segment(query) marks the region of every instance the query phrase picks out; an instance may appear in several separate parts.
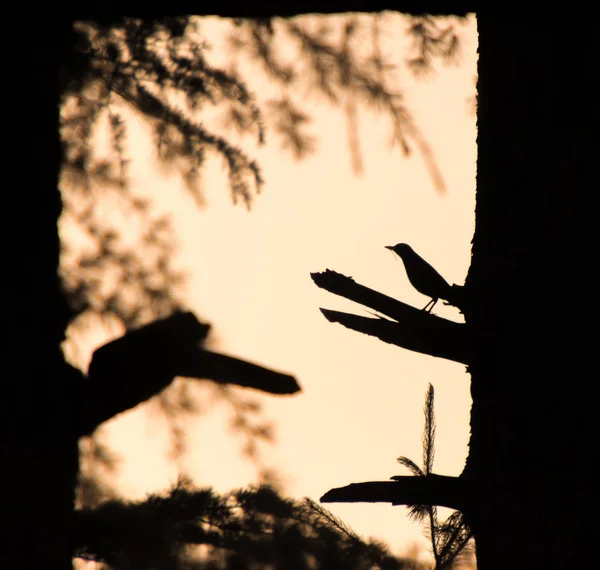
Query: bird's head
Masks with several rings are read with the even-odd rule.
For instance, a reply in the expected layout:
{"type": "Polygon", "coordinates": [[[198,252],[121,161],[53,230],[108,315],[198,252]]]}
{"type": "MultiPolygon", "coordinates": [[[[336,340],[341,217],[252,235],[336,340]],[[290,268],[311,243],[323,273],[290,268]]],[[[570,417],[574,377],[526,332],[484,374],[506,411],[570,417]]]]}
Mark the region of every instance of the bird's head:
{"type": "Polygon", "coordinates": [[[385,248],[390,250],[397,254],[398,256],[402,258],[404,254],[409,253],[409,254],[413,252],[412,248],[407,244],[405,243],[400,243],[393,246],[385,246],[385,248]]]}

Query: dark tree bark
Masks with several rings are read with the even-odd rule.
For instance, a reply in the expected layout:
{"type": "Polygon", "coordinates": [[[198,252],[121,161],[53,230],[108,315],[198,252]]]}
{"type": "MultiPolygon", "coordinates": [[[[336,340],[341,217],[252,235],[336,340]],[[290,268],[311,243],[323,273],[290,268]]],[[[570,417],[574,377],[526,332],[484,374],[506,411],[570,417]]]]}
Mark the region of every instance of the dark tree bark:
{"type": "Polygon", "coordinates": [[[60,347],[71,313],[61,288],[57,272],[60,252],[57,221],[62,209],[57,180],[62,156],[58,129],[59,53],[70,29],[70,22],[50,21],[37,17],[21,21],[22,42],[13,54],[6,76],[13,96],[8,113],[17,119],[15,128],[7,131],[7,143],[16,159],[6,163],[5,172],[13,178],[5,187],[3,225],[10,233],[3,242],[8,256],[3,274],[2,373],[3,391],[1,400],[0,419],[2,423],[2,480],[1,491],[2,517],[0,563],[1,568],[71,568],[70,529],[78,464],[76,387],[82,375],[65,363],[60,347]]]}
{"type": "Polygon", "coordinates": [[[595,134],[599,123],[593,85],[592,62],[597,61],[598,48],[577,31],[582,15],[563,11],[529,14],[497,11],[478,14],[480,40],[476,230],[473,242],[473,258],[465,286],[469,304],[464,313],[473,338],[471,439],[469,456],[463,476],[485,483],[488,495],[472,518],[480,569],[577,568],[590,555],[585,537],[592,533],[583,516],[591,507],[594,424],[591,398],[586,394],[585,380],[594,368],[588,312],[576,304],[592,282],[593,259],[598,259],[590,241],[589,198],[597,183],[592,174],[592,157],[599,152],[595,134]]]}

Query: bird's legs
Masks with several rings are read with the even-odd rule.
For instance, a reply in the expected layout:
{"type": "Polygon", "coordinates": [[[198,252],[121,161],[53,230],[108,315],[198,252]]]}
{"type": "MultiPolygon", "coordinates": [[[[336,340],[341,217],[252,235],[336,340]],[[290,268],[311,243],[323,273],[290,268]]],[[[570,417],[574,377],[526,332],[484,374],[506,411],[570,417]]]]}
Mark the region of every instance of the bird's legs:
{"type": "Polygon", "coordinates": [[[424,310],[430,313],[437,302],[439,300],[437,299],[432,298],[422,310],[424,310]],[[426,308],[429,307],[429,309],[426,308]]]}

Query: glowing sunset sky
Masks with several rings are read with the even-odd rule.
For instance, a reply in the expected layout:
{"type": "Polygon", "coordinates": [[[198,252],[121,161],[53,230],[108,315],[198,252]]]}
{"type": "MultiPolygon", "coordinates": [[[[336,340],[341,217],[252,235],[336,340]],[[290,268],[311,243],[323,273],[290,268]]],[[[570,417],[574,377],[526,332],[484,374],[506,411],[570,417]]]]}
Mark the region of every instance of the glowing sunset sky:
{"type": "MultiPolygon", "coordinates": [[[[463,284],[469,264],[474,222],[476,141],[475,116],[471,101],[475,91],[477,35],[474,17],[459,29],[463,53],[458,66],[437,65],[435,76],[416,80],[403,65],[407,53],[406,20],[396,14],[384,22],[383,52],[400,65],[399,76],[406,104],[433,151],[446,185],[446,195],[436,192],[422,157],[416,149],[408,159],[389,147],[390,119],[367,113],[360,116],[360,136],[365,172],[360,178],[352,174],[344,111],[308,100],[304,105],[315,121],[308,127],[318,138],[318,152],[299,163],[279,150],[279,141],[267,132],[267,147],[245,146],[261,165],[266,182],[263,192],[255,198],[251,211],[231,203],[226,173],[219,160],[209,160],[204,175],[206,207],[199,210],[176,177],[165,177],[154,168],[153,147],[145,127],[132,123],[129,134],[132,189],[156,197],[157,209],[171,211],[180,244],[179,266],[191,275],[187,288],[188,308],[213,325],[217,349],[295,375],[304,390],[291,398],[256,394],[276,427],[276,445],[261,447],[268,463],[281,471],[287,495],[317,499],[328,489],[359,481],[386,480],[394,474],[409,474],[394,459],[403,454],[420,464],[423,409],[428,382],[434,384],[437,425],[435,472],[458,476],[464,465],[469,434],[469,379],[463,365],[410,352],[327,322],[318,309],[322,307],[368,315],[363,308],[317,288],[309,274],[328,268],[353,277],[359,283],[421,308],[429,301],[410,286],[402,263],[383,247],[406,241],[451,283],[463,284]]],[[[177,469],[164,458],[169,439],[164,421],[149,403],[104,425],[103,436],[122,457],[116,484],[125,495],[136,499],[174,483],[177,469]]],[[[199,486],[210,485],[222,492],[256,481],[253,465],[239,457],[240,441],[227,432],[227,407],[218,405],[211,414],[206,403],[202,416],[185,419],[190,448],[182,463],[199,486]]],[[[366,504],[337,505],[325,505],[361,535],[382,538],[398,554],[416,540],[426,547],[419,525],[408,520],[406,508],[366,504]]],[[[228,57],[217,49],[225,21],[212,18],[201,27],[213,46],[214,64],[224,64],[228,57]]],[[[433,312],[453,320],[462,320],[458,311],[439,302],[433,312]]],[[[262,98],[261,84],[251,80],[248,85],[262,98]]],[[[108,335],[100,332],[90,351],[108,335]]]]}

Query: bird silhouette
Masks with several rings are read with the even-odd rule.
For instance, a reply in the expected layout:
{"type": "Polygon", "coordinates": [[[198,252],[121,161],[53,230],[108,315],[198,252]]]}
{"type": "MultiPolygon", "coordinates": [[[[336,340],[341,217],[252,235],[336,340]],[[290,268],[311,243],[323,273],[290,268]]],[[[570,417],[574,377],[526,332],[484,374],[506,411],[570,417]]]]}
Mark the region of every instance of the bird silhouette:
{"type": "Polygon", "coordinates": [[[394,246],[384,246],[398,255],[404,263],[406,272],[409,280],[412,285],[416,290],[425,295],[432,298],[423,309],[430,312],[440,298],[447,300],[452,297],[452,291],[451,287],[445,279],[427,262],[422,258],[407,244],[403,243],[399,243],[394,246]]]}

